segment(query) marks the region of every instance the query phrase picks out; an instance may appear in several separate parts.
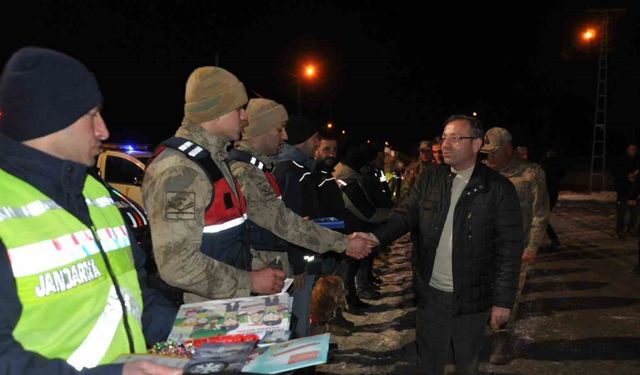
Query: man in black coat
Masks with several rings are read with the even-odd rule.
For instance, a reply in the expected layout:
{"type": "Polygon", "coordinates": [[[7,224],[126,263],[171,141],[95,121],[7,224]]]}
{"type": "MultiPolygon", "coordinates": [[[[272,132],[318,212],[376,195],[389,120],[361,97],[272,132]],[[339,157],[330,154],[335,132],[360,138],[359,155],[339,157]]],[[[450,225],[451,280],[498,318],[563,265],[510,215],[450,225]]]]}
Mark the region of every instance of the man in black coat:
{"type": "Polygon", "coordinates": [[[443,374],[449,347],[452,342],[457,374],[478,374],[478,356],[482,348],[485,327],[489,317],[492,328],[497,329],[508,320],[516,294],[521,261],[523,237],[521,213],[515,189],[509,181],[498,173],[478,162],[477,154],[483,143],[483,133],[477,118],[457,115],[446,120],[442,137],[442,146],[445,165],[430,166],[430,172],[422,174],[405,199],[392,213],[385,223],[368,235],[371,240],[374,235],[382,244],[388,243],[417,226],[419,230],[415,284],[418,301],[416,334],[420,369],[428,374],[443,374]]]}

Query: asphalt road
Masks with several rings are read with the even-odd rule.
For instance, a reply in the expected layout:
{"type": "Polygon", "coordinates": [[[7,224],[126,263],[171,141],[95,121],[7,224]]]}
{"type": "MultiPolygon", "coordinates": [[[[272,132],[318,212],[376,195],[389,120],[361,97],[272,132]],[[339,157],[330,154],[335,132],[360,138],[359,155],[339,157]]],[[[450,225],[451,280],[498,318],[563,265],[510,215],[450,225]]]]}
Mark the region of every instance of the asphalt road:
{"type": "MultiPolygon", "coordinates": [[[[616,238],[613,230],[615,219],[614,203],[607,199],[595,200],[575,194],[565,194],[560,200],[552,215],[551,221],[560,238],[561,247],[555,252],[541,252],[529,275],[520,302],[517,319],[510,334],[508,345],[511,361],[501,366],[489,364],[488,359],[492,343],[492,335],[488,332],[480,370],[489,374],[630,374],[640,374],[640,277],[631,272],[638,263],[638,236],[629,236],[623,241],[616,238]]],[[[416,358],[415,345],[415,316],[414,297],[411,287],[411,245],[407,236],[403,236],[377,258],[375,264],[384,281],[381,300],[367,301],[374,305],[363,315],[345,315],[357,325],[351,336],[332,336],[332,340],[339,348],[333,351],[328,364],[317,367],[318,372],[328,374],[407,374],[413,372],[416,358]]],[[[446,371],[451,374],[453,367],[449,364],[446,371]]]]}

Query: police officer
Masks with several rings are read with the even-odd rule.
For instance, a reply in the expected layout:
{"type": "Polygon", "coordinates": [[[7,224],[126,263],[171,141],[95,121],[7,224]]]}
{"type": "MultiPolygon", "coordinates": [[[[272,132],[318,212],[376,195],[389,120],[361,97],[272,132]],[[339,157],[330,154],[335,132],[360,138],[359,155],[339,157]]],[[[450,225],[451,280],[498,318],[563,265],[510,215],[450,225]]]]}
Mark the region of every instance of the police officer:
{"type": "Polygon", "coordinates": [[[181,374],[180,370],[143,361],[109,366],[121,353],[146,352],[146,344],[165,339],[175,318],[175,308],[144,284],[143,255],[105,185],[86,171],[94,164],[102,142],[110,135],[101,114],[102,97],[94,76],[83,64],[71,57],[48,49],[29,47],[18,50],[7,63],[0,79],[0,150],[0,279],[0,366],[2,374],[75,374],[79,372],[95,374],[181,374]]]}
{"type": "Polygon", "coordinates": [[[239,139],[242,130],[246,124],[246,115],[243,106],[248,102],[244,86],[234,75],[219,67],[202,67],[193,71],[187,80],[183,121],[175,137],[164,142],[146,171],[142,189],[144,203],[149,216],[155,257],[161,277],[171,285],[185,290],[184,299],[186,303],[214,299],[221,299],[248,296],[252,293],[271,294],[281,291],[285,275],[281,270],[265,267],[251,271],[251,255],[246,238],[246,209],[245,200],[225,161],[229,142],[239,139]]]}

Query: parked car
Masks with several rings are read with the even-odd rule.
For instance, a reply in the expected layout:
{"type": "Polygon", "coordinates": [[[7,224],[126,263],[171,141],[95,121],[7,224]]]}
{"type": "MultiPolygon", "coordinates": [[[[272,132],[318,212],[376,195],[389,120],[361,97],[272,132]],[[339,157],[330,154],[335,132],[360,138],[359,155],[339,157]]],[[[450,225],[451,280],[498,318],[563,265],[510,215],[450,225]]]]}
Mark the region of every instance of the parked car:
{"type": "Polygon", "coordinates": [[[131,145],[109,144],[104,144],[102,152],[98,155],[96,166],[99,176],[127,197],[135,201],[138,205],[143,206],[141,191],[141,187],[144,174],[145,166],[152,155],[151,151],[131,145]]]}

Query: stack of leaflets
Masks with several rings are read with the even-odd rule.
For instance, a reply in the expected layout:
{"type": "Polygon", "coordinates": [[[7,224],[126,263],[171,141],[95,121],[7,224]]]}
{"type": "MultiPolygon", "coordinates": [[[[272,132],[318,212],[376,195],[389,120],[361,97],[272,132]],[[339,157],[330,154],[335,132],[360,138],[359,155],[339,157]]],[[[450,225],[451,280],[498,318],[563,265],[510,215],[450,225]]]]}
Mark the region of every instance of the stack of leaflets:
{"type": "Polygon", "coordinates": [[[249,356],[242,370],[244,372],[263,374],[274,374],[293,370],[314,365],[326,363],[330,338],[330,334],[326,333],[325,334],[296,339],[260,348],[256,348],[249,356]]]}
{"type": "Polygon", "coordinates": [[[180,343],[196,339],[223,335],[255,333],[261,335],[269,331],[278,330],[288,330],[290,326],[292,299],[287,293],[274,294],[276,295],[251,297],[223,300],[215,300],[181,305],[171,332],[168,339],[180,343]]]}

